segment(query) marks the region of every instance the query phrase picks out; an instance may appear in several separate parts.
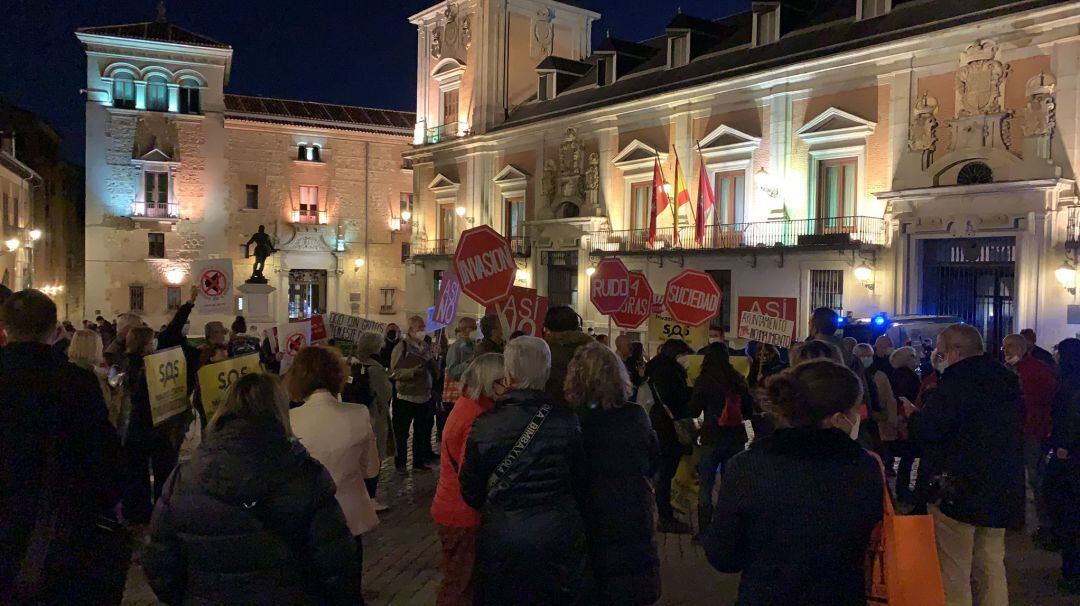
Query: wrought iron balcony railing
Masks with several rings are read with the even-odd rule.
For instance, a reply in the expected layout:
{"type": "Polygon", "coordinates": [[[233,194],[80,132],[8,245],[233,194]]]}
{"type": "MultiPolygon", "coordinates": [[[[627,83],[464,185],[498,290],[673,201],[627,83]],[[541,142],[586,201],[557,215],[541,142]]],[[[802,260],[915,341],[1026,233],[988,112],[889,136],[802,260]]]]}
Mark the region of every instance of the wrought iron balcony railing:
{"type": "Polygon", "coordinates": [[[456,249],[456,240],[452,239],[436,239],[417,242],[411,246],[410,252],[410,256],[414,257],[421,256],[448,256],[453,255],[456,249]]]}
{"type": "Polygon", "coordinates": [[[509,239],[513,255],[527,257],[531,254],[531,244],[528,238],[521,236],[511,236],[509,239]]]}
{"type": "Polygon", "coordinates": [[[425,143],[430,144],[434,144],[459,136],[459,124],[456,122],[446,124],[426,129],[425,138],[425,143]]]}
{"type": "Polygon", "coordinates": [[[1080,248],[1080,207],[1075,206],[1068,208],[1065,243],[1067,248],[1080,248]]]}
{"type": "Polygon", "coordinates": [[[649,231],[645,229],[591,232],[591,250],[602,253],[641,253],[667,249],[680,250],[717,250],[762,247],[837,246],[849,246],[853,244],[885,245],[885,224],[882,218],[853,216],[845,217],[709,225],[705,227],[701,240],[697,240],[694,225],[680,226],[677,231],[671,227],[657,229],[655,238],[650,242],[649,231]]]}

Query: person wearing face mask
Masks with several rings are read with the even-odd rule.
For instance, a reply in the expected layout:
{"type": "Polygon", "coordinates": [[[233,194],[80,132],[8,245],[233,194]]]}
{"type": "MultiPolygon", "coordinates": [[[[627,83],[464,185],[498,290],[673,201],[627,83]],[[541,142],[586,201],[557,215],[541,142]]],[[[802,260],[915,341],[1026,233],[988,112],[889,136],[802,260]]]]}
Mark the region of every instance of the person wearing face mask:
{"type": "Polygon", "coordinates": [[[425,342],[426,335],[424,318],[413,316],[408,319],[408,331],[405,338],[398,342],[391,355],[390,366],[392,376],[397,382],[397,396],[393,406],[392,422],[396,447],[395,466],[399,472],[406,472],[409,427],[413,426],[413,469],[417,471],[429,470],[422,455],[430,451],[430,431],[424,436],[422,415],[426,414],[428,403],[431,399],[436,365],[430,345],[425,342]]]}
{"type": "MultiPolygon", "coordinates": [[[[897,507],[905,512],[913,511],[922,504],[916,492],[920,476],[921,454],[917,445],[910,440],[907,431],[906,420],[901,413],[898,431],[898,440],[892,444],[896,473],[896,487],[897,507]]],[[[894,395],[899,404],[905,401],[912,402],[917,400],[920,389],[920,379],[915,369],[919,368],[920,360],[915,348],[909,346],[897,349],[890,357],[890,363],[894,370],[893,384],[894,395]]]]}
{"type": "Polygon", "coordinates": [[[499,316],[495,314],[488,314],[483,317],[480,322],[479,333],[475,336],[479,337],[479,342],[475,352],[477,356],[489,353],[503,353],[506,344],[499,316]]]}
{"type": "Polygon", "coordinates": [[[1042,486],[1044,467],[1042,460],[1048,449],[1047,444],[1052,428],[1051,418],[1054,398],[1058,381],[1053,369],[1032,355],[1028,341],[1020,334],[1010,334],[1003,339],[1002,350],[1006,366],[1018,375],[1023,396],[1024,413],[1023,436],[1024,458],[1028,484],[1035,496],[1034,503],[1039,525],[1033,538],[1036,544],[1048,549],[1052,547],[1052,521],[1048,514],[1042,486]]]}
{"type": "Polygon", "coordinates": [[[675,421],[689,417],[688,406],[692,393],[688,383],[686,365],[688,361],[686,356],[692,353],[692,349],[683,340],[669,339],[663,343],[658,354],[646,366],[646,375],[653,395],[654,403],[649,412],[651,421],[659,440],[661,461],[656,483],[655,494],[659,519],[657,528],[660,532],[686,534],[692,530],[688,524],[676,519],[671,501],[671,483],[675,476],[681,457],[692,452],[692,445],[680,443],[675,421]]]}
{"type": "Polygon", "coordinates": [[[397,324],[391,323],[387,325],[384,337],[384,344],[379,354],[379,358],[385,368],[389,369],[391,357],[393,351],[401,340],[401,331],[397,324]]]}
{"type": "Polygon", "coordinates": [[[901,411],[894,396],[888,376],[875,367],[875,350],[864,343],[855,346],[853,353],[863,368],[863,378],[867,396],[865,400],[869,419],[874,422],[873,431],[869,432],[872,437],[871,443],[881,455],[886,465],[886,469],[891,475],[892,465],[892,446],[899,436],[900,415],[901,411]]]}
{"type": "Polygon", "coordinates": [[[890,357],[896,348],[891,338],[887,335],[881,335],[874,341],[872,365],[874,369],[883,373],[892,382],[894,373],[893,368],[890,362],[890,357]]]}
{"type": "Polygon", "coordinates": [[[461,395],[461,380],[466,369],[476,356],[478,331],[476,320],[470,317],[461,317],[455,329],[456,340],[448,347],[445,359],[445,374],[443,378],[443,388],[440,393],[441,397],[436,407],[436,422],[439,438],[441,442],[446,421],[457,400],[461,395]]]}
{"type": "Polygon", "coordinates": [[[741,573],[738,604],[828,604],[832,606],[862,606],[866,604],[864,558],[873,530],[883,517],[883,477],[879,462],[856,442],[860,424],[861,382],[852,371],[829,359],[807,361],[767,380],[764,403],[780,420],[780,427],[770,436],[754,441],[748,449],[731,458],[725,469],[712,522],[702,543],[711,566],[724,573],[741,573]]]}
{"type": "Polygon", "coordinates": [[[937,387],[924,395],[922,410],[905,403],[910,437],[926,450],[931,472],[939,475],[937,495],[928,509],[934,520],[947,604],[977,604],[981,606],[1006,606],[1009,601],[1004,561],[1006,528],[1023,528],[1025,500],[1023,444],[1023,406],[1018,376],[984,354],[983,338],[973,326],[957,323],[946,328],[937,338],[937,354],[945,365],[937,387]]]}

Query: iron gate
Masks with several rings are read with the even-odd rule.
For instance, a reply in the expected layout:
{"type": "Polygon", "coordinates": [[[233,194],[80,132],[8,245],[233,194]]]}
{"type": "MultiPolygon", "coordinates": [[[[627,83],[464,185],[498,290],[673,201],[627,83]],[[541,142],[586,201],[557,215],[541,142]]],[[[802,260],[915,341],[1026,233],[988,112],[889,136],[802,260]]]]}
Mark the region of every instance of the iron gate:
{"type": "Polygon", "coordinates": [[[934,240],[925,241],[923,251],[923,309],[925,313],[940,315],[956,315],[979,330],[990,348],[997,349],[1003,338],[1014,331],[1015,299],[1015,246],[1013,237],[934,240]]]}

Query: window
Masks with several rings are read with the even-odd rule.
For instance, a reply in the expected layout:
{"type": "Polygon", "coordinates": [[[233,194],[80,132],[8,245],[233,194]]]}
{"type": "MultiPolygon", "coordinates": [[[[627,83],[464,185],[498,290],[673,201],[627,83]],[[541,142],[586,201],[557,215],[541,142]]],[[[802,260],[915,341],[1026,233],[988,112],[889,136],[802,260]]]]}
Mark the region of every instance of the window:
{"type": "Polygon", "coordinates": [[[840,158],[842,159],[822,160],[819,164],[816,211],[816,218],[833,218],[854,216],[856,211],[857,179],[857,158],[840,158]]]}
{"type": "Polygon", "coordinates": [[[840,314],[843,309],[843,270],[810,270],[810,311],[823,307],[831,309],[840,314]]]}
{"type": "Polygon", "coordinates": [[[597,86],[606,86],[610,81],[608,75],[608,66],[612,59],[605,57],[597,58],[596,67],[597,86]]]}
{"type": "Polygon", "coordinates": [[[401,255],[400,259],[402,263],[411,257],[411,247],[409,242],[403,242],[401,245],[401,255]]]}
{"type": "Polygon", "coordinates": [[[146,93],[146,109],[153,111],[168,111],[168,92],[167,81],[165,77],[160,75],[152,75],[147,78],[146,93]]]}
{"type": "Polygon", "coordinates": [[[432,300],[437,299],[439,291],[440,291],[444,272],[444,270],[433,270],[433,291],[432,300]]]}
{"type": "Polygon", "coordinates": [[[115,76],[113,82],[113,106],[117,108],[130,109],[135,109],[135,90],[134,77],[128,73],[120,73],[115,76]]]}
{"type": "Polygon", "coordinates": [[[302,161],[307,161],[308,157],[307,145],[303,144],[299,144],[298,149],[297,160],[302,161]]]}
{"type": "Polygon", "coordinates": [[[860,19],[870,19],[882,16],[888,13],[890,9],[891,0],[859,0],[861,12],[860,19]]]}
{"type": "Polygon", "coordinates": [[[515,197],[505,199],[505,235],[511,239],[520,238],[524,236],[525,208],[524,199],[521,197],[515,197]]]}
{"type": "Polygon", "coordinates": [[[779,9],[776,7],[771,7],[764,10],[754,13],[756,23],[755,36],[755,46],[759,46],[776,42],[778,38],[778,17],[779,9]]]}
{"type": "Polygon", "coordinates": [[[24,227],[23,226],[20,219],[20,215],[21,207],[20,200],[16,197],[14,199],[13,210],[13,214],[12,225],[18,228],[24,227]]]}
{"type": "Polygon", "coordinates": [[[396,289],[394,288],[381,288],[380,291],[381,300],[380,309],[380,313],[387,314],[394,313],[394,304],[396,289]]]}
{"type": "Polygon", "coordinates": [[[404,222],[408,222],[412,220],[413,204],[414,198],[412,193],[402,192],[399,195],[399,208],[400,216],[404,222]]]}
{"type": "Polygon", "coordinates": [[[164,233],[158,233],[152,232],[148,234],[148,258],[161,259],[166,258],[165,245],[165,238],[164,233]]]}
{"type": "Polygon", "coordinates": [[[319,188],[316,186],[299,186],[300,198],[300,202],[298,223],[319,223],[319,188]]]}
{"type": "Polygon", "coordinates": [[[181,286],[168,286],[166,291],[167,309],[170,310],[175,310],[181,308],[182,292],[181,286]]]}
{"type": "Polygon", "coordinates": [[[308,156],[307,160],[314,162],[321,162],[321,150],[320,146],[316,145],[312,145],[307,148],[308,156]]]}
{"type": "Polygon", "coordinates": [[[9,195],[6,191],[3,194],[3,207],[2,209],[3,213],[2,220],[5,226],[10,224],[10,204],[9,195]]]}
{"type": "Polygon", "coordinates": [[[258,209],[258,185],[254,184],[247,184],[245,187],[245,208],[251,210],[258,209]]]}
{"type": "Polygon", "coordinates": [[[314,314],[326,314],[327,288],[327,270],[316,270],[302,269],[300,270],[289,270],[289,287],[288,312],[290,320],[301,320],[309,318],[314,314]]]}
{"type": "Polygon", "coordinates": [[[443,204],[439,206],[439,221],[438,226],[437,239],[446,242],[448,242],[454,238],[455,234],[455,218],[454,207],[449,204],[443,204]]]}
{"type": "Polygon", "coordinates": [[[745,195],[745,171],[730,171],[728,172],[718,172],[715,176],[715,185],[716,205],[713,209],[712,217],[706,217],[706,224],[719,224],[724,225],[728,224],[741,223],[744,219],[743,215],[745,195]]]}
{"type": "Polygon", "coordinates": [[[554,77],[553,74],[543,74],[539,76],[538,92],[537,97],[538,101],[545,101],[552,97],[550,91],[551,83],[554,77]]]}
{"type": "Polygon", "coordinates": [[[189,79],[182,81],[179,90],[179,109],[180,113],[189,114],[200,114],[200,87],[196,81],[189,79]]]}
{"type": "Polygon", "coordinates": [[[144,287],[141,285],[129,285],[129,311],[139,313],[144,312],[144,287]]]}
{"type": "Polygon", "coordinates": [[[316,162],[321,162],[321,148],[317,145],[302,144],[298,144],[298,151],[297,160],[301,161],[316,162]]]}
{"type": "Polygon", "coordinates": [[[669,64],[671,68],[675,68],[683,66],[687,64],[689,59],[688,52],[688,48],[689,34],[684,34],[669,39],[669,47],[670,51],[669,64]]]}
{"type": "Polygon", "coordinates": [[[649,210],[651,199],[651,187],[652,181],[636,183],[631,185],[631,198],[629,216],[629,228],[633,230],[642,230],[648,228],[649,216],[649,210]]]}
{"type": "Polygon", "coordinates": [[[442,118],[443,134],[450,136],[458,134],[457,130],[457,126],[459,118],[459,91],[456,89],[442,92],[442,118]]]}
{"type": "Polygon", "coordinates": [[[170,216],[169,209],[169,189],[168,185],[169,175],[165,172],[152,172],[146,171],[144,175],[144,200],[145,204],[144,215],[150,217],[165,217],[170,216]]]}

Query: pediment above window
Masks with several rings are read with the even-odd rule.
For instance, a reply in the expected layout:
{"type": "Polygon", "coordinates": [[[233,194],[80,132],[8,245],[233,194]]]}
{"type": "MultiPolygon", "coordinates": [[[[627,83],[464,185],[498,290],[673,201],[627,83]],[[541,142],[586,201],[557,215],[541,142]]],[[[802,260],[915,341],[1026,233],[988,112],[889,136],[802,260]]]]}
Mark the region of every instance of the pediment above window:
{"type": "Polygon", "coordinates": [[[136,166],[154,167],[161,168],[172,166],[179,166],[180,162],[158,147],[153,147],[147,152],[137,157],[132,159],[132,164],[136,166]]]}
{"type": "Polygon", "coordinates": [[[707,135],[700,141],[699,146],[700,152],[707,162],[736,158],[752,154],[761,144],[761,138],[750,135],[726,125],[722,124],[707,135]]]}
{"type": "Polygon", "coordinates": [[[795,133],[802,139],[812,145],[820,143],[852,142],[862,140],[874,132],[876,123],[836,108],[832,106],[805,124],[795,133]]]}
{"type": "Polygon", "coordinates": [[[453,58],[448,57],[441,60],[436,64],[431,74],[434,79],[441,82],[451,80],[459,80],[464,73],[466,65],[453,58]]]}
{"type": "Polygon", "coordinates": [[[651,169],[658,157],[662,165],[667,162],[667,153],[660,153],[654,148],[635,138],[612,159],[612,164],[625,173],[632,172],[638,172],[651,169]]]}
{"type": "Polygon", "coordinates": [[[503,189],[510,188],[524,188],[528,179],[529,175],[523,171],[512,165],[508,164],[494,177],[493,182],[499,187],[503,189]]]}
{"type": "Polygon", "coordinates": [[[437,199],[456,196],[460,184],[452,180],[440,172],[428,185],[428,189],[435,194],[437,199]]]}

